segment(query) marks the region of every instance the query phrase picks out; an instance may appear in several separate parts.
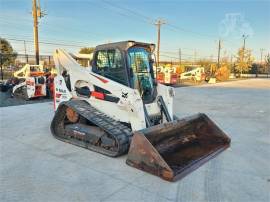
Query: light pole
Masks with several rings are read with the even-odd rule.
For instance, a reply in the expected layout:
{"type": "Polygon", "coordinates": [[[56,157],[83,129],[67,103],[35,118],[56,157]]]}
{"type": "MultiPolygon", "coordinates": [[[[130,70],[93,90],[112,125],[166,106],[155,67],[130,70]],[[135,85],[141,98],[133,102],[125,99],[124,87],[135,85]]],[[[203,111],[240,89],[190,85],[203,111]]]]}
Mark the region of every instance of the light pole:
{"type": "Polygon", "coordinates": [[[220,67],[220,55],[221,45],[221,41],[219,38],[218,49],[218,62],[217,69],[221,68],[220,67]]]}
{"type": "Polygon", "coordinates": [[[2,62],[3,64],[2,56],[2,52],[0,53],[0,57],[1,71],[1,79],[3,82],[3,69],[2,62]]]}
{"type": "Polygon", "coordinates": [[[179,48],[179,65],[181,69],[181,62],[182,58],[181,60],[182,56],[181,58],[182,55],[181,48],[179,48]]]}
{"type": "Polygon", "coordinates": [[[243,39],[243,48],[245,51],[245,42],[249,35],[243,35],[245,34],[242,35],[243,39]]]}
{"type": "Polygon", "coordinates": [[[261,67],[264,71],[265,69],[263,67],[263,53],[264,49],[262,47],[260,50],[261,56],[260,61],[261,59],[260,64],[261,67]]]}
{"type": "MultiPolygon", "coordinates": [[[[248,37],[249,36],[244,34],[242,35],[243,41],[243,49],[242,58],[242,62],[244,62],[245,56],[245,50],[246,40],[248,37]]],[[[242,77],[242,64],[241,67],[240,77],[242,77]]]]}

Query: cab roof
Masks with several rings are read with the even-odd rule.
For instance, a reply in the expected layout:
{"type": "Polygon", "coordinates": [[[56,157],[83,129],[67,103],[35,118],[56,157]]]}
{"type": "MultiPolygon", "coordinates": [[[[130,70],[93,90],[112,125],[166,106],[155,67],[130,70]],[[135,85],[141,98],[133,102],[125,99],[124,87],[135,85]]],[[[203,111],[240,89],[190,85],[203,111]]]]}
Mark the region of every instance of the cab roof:
{"type": "Polygon", "coordinates": [[[125,50],[125,51],[132,47],[144,47],[148,49],[149,49],[150,52],[154,52],[155,48],[155,44],[140,42],[133,41],[131,40],[127,40],[129,41],[125,41],[110,43],[99,45],[95,48],[95,51],[102,50],[110,49],[114,49],[117,48],[121,50],[125,50]]]}

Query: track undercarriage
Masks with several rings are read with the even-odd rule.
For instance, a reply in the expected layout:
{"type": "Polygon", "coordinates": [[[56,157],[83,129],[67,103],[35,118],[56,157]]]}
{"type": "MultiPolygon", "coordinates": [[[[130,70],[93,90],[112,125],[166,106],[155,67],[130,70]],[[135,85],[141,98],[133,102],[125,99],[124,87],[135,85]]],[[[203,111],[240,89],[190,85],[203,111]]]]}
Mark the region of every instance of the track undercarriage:
{"type": "Polygon", "coordinates": [[[70,101],[61,103],[57,110],[51,125],[51,130],[53,134],[56,138],[69,143],[86,148],[93,151],[101,153],[108,156],[115,157],[127,153],[130,143],[132,135],[131,129],[120,122],[113,119],[104,114],[93,107],[85,101],[77,100],[72,100],[70,101]]]}
{"type": "Polygon", "coordinates": [[[18,88],[11,94],[15,97],[18,98],[20,98],[26,100],[28,100],[29,99],[27,93],[27,86],[22,86],[18,88]]]}

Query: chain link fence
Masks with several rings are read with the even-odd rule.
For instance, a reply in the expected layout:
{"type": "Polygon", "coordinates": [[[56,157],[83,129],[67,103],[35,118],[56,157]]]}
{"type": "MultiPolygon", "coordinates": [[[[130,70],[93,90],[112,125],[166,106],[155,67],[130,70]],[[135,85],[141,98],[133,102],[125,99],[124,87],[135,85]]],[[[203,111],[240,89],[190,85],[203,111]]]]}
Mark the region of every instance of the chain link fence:
{"type": "MultiPolygon", "coordinates": [[[[1,64],[0,78],[1,80],[5,80],[11,78],[13,75],[13,73],[21,68],[26,64],[30,64],[32,65],[36,64],[36,59],[35,55],[23,54],[16,54],[18,55],[12,54],[6,54],[0,53],[0,66],[1,64]]],[[[43,65],[44,69],[49,71],[55,66],[54,64],[53,57],[50,55],[40,55],[39,60],[41,65],[43,65]]]]}
{"type": "MultiPolygon", "coordinates": [[[[36,64],[36,59],[35,55],[25,54],[6,54],[0,53],[0,63],[1,67],[0,74],[0,78],[1,80],[5,80],[12,77],[14,72],[18,70],[24,66],[25,64],[29,64],[33,65],[36,64]]],[[[249,78],[257,77],[262,78],[269,78],[270,76],[270,67],[265,64],[264,66],[257,64],[253,64],[250,70],[244,74],[242,74],[242,77],[249,78]]],[[[46,71],[46,69],[49,71],[53,68],[55,67],[52,55],[40,55],[39,58],[40,62],[43,66],[46,71]]],[[[166,62],[161,60],[160,65],[170,64],[175,66],[179,65],[179,62],[174,62],[170,61],[166,62]]],[[[84,61],[77,61],[83,66],[88,66],[89,64],[88,60],[84,61]]],[[[234,73],[237,78],[238,74],[231,70],[231,73],[234,73]]],[[[184,65],[185,67],[185,64],[181,64],[184,65]]]]}

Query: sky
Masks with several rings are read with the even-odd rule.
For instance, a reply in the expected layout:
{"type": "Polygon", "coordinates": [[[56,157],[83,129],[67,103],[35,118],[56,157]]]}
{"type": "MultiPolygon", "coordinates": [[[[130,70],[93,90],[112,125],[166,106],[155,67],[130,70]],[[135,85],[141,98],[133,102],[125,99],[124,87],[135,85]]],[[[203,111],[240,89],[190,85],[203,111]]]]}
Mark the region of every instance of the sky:
{"type": "MultiPolygon", "coordinates": [[[[161,58],[168,60],[177,60],[180,47],[183,60],[198,60],[202,58],[217,59],[218,40],[221,39],[221,56],[235,56],[238,48],[243,47],[243,34],[247,36],[246,43],[246,48],[251,49],[256,60],[260,60],[261,49],[263,49],[263,56],[270,52],[270,0],[240,0],[236,1],[230,0],[215,1],[211,0],[177,0],[158,1],[150,0],[72,0],[40,0],[41,9],[47,14],[39,20],[39,28],[40,54],[51,55],[56,48],[63,48],[71,52],[75,53],[79,51],[80,47],[92,47],[104,43],[128,40],[133,40],[153,43],[157,43],[157,28],[154,24],[157,19],[161,19],[166,23],[161,28],[161,58]]],[[[19,53],[24,53],[24,39],[26,43],[27,54],[34,54],[33,35],[33,19],[31,14],[32,4],[32,0],[0,0],[0,37],[8,39],[15,50],[19,53]]]]}

